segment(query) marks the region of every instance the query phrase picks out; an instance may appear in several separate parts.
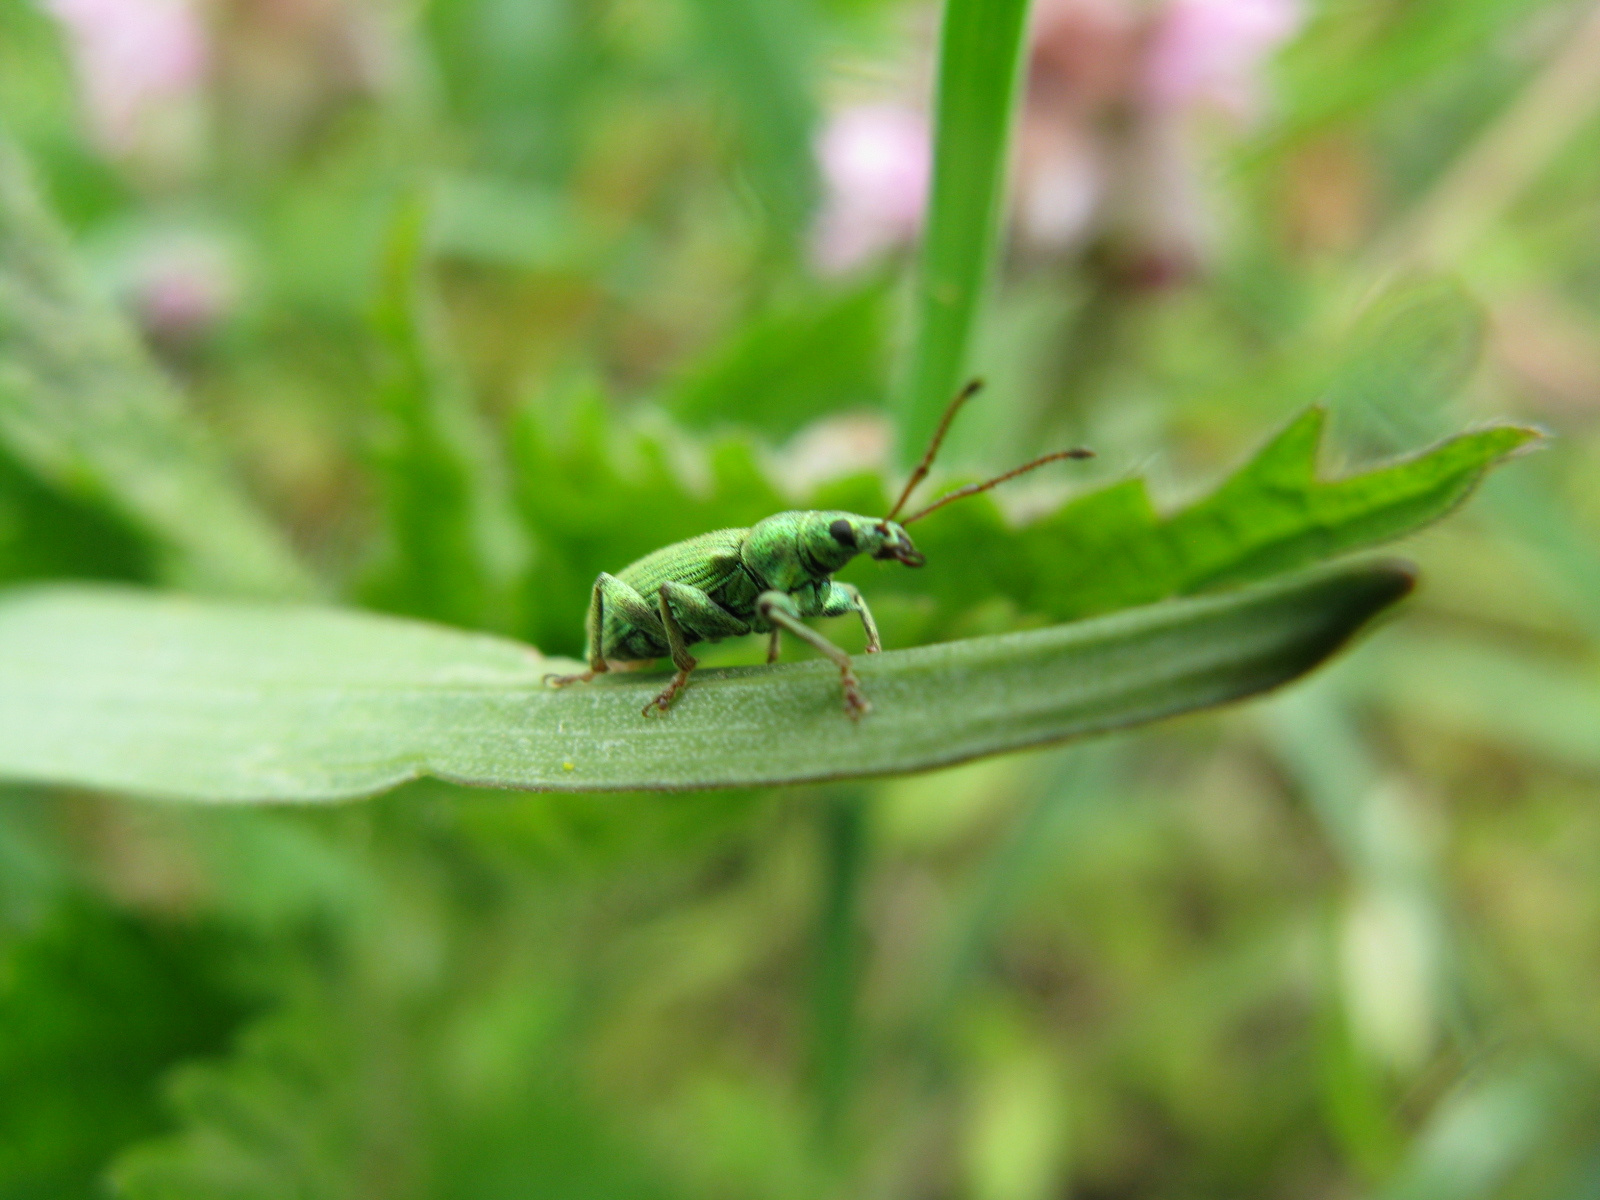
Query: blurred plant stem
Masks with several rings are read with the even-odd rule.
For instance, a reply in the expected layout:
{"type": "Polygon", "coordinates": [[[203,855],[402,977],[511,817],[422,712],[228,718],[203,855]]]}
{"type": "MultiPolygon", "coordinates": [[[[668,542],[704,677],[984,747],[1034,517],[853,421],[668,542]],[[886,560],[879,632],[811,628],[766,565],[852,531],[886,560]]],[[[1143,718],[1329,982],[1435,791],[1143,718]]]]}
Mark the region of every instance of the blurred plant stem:
{"type": "Polygon", "coordinates": [[[923,1026],[934,1065],[941,1056],[944,1031],[965,990],[981,975],[985,958],[1009,916],[1025,899],[1029,887],[1064,849],[1078,819],[1093,801],[1101,800],[1116,783],[1128,752],[1128,740],[1120,738],[1098,744],[1068,747],[1047,757],[1032,798],[977,869],[939,944],[938,957],[928,970],[923,1026]]]}
{"type": "Polygon", "coordinates": [[[1422,200],[1384,236],[1377,240],[1354,275],[1356,300],[1364,300],[1392,280],[1416,270],[1453,268],[1525,191],[1586,124],[1600,104],[1600,4],[1593,4],[1561,44],[1561,49],[1502,114],[1456,160],[1422,200]]]}
{"type": "Polygon", "coordinates": [[[920,454],[947,403],[961,382],[977,312],[990,275],[1003,203],[1005,176],[1028,5],[1026,0],[948,0],[943,19],[937,89],[934,164],[916,298],[916,334],[900,406],[897,455],[907,465],[920,454]]]}
{"type": "Polygon", "coordinates": [[[861,908],[869,854],[870,790],[857,786],[840,786],[827,790],[819,807],[821,883],[816,933],[812,1005],[812,1063],[818,1144],[827,1158],[838,1160],[856,1072],[858,1040],[858,1002],[864,955],[861,908]]]}

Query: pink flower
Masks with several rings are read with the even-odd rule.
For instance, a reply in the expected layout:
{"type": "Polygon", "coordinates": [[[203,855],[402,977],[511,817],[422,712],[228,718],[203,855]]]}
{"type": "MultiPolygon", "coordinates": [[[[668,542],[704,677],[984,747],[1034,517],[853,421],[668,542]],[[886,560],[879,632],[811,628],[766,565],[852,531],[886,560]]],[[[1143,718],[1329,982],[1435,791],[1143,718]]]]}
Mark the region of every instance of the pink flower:
{"type": "Polygon", "coordinates": [[[115,267],[119,288],[146,334],[158,344],[174,346],[196,342],[210,333],[236,309],[240,291],[236,260],[227,242],[200,230],[176,230],[150,234],[126,248],[115,267]]]}
{"type": "Polygon", "coordinates": [[[44,0],[45,7],[65,28],[95,134],[110,151],[121,154],[131,153],[139,141],[143,127],[155,111],[190,96],[202,83],[207,65],[207,44],[197,14],[185,0],[44,0]]]}
{"type": "Polygon", "coordinates": [[[1142,65],[1142,92],[1155,107],[1173,109],[1213,106],[1239,119],[1247,119],[1259,111],[1261,67],[1265,59],[1298,31],[1302,17],[1299,0],[1171,0],[1155,21],[1142,65]]]}
{"type": "Polygon", "coordinates": [[[817,153],[825,187],[825,200],[813,234],[812,253],[817,268],[828,275],[846,272],[889,249],[912,241],[920,229],[931,169],[930,128],[925,114],[897,104],[860,104],[840,110],[829,121],[818,138],[817,153]]]}

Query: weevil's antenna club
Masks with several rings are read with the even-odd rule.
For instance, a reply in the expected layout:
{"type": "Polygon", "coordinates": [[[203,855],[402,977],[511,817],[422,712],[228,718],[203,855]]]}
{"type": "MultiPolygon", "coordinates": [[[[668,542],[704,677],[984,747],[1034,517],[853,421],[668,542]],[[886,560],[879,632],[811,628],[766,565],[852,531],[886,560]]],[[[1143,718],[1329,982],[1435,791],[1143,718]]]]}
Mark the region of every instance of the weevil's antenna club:
{"type": "Polygon", "coordinates": [[[894,519],[909,499],[916,488],[926,477],[956,414],[964,404],[984,386],[982,378],[974,378],[968,382],[949,404],[938,425],[926,451],[895,504],[883,519],[885,523],[894,519]]]}
{"type": "Polygon", "coordinates": [[[955,501],[992,489],[998,485],[1052,462],[1069,459],[1085,459],[1094,457],[1093,451],[1079,447],[1055,452],[1040,457],[982,483],[966,485],[944,495],[929,505],[901,521],[902,526],[908,525],[955,501]]]}

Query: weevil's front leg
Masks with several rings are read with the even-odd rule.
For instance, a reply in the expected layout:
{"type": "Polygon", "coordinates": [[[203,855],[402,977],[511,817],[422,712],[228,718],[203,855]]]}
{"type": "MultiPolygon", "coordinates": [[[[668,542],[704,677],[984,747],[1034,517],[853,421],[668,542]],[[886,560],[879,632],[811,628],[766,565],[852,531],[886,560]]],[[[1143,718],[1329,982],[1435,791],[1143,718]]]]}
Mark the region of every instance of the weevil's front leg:
{"type": "Polygon", "coordinates": [[[599,674],[614,669],[607,663],[608,654],[616,648],[607,644],[604,637],[607,616],[621,617],[628,626],[643,629],[660,641],[666,640],[656,612],[635,590],[608,573],[601,573],[597,578],[592,591],[590,604],[586,617],[586,628],[589,670],[573,675],[547,675],[544,682],[558,688],[573,683],[592,681],[599,674]]]}
{"type": "Polygon", "coordinates": [[[757,598],[757,611],[766,620],[775,626],[785,629],[810,644],[836,664],[840,668],[845,712],[854,720],[869,712],[871,707],[862,693],[849,655],[801,620],[792,597],[785,593],[767,590],[757,598]]]}
{"type": "Polygon", "coordinates": [[[780,658],[781,638],[781,628],[775,625],[770,632],[766,658],[768,664],[776,663],[780,658]]]}
{"type": "Polygon", "coordinates": [[[860,616],[866,635],[865,653],[879,653],[882,649],[880,635],[874,619],[859,589],[852,584],[831,581],[830,590],[823,600],[821,615],[832,617],[846,615],[853,612],[860,616]]]}

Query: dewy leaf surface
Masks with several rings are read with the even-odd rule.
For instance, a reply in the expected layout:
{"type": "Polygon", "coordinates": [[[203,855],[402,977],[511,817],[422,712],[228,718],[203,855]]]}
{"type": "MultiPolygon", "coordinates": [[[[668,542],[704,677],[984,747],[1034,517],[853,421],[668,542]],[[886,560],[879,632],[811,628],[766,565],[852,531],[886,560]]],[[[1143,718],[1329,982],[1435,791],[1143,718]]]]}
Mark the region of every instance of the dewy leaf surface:
{"type": "Polygon", "coordinates": [[[72,255],[64,235],[44,207],[19,155],[0,137],[0,438],[17,459],[65,492],[101,504],[148,536],[161,553],[169,579],[195,589],[258,595],[296,595],[311,592],[311,582],[274,529],[236,485],[219,450],[183,410],[178,397],[110,303],[99,295],[72,255]]]}
{"type": "Polygon", "coordinates": [[[0,601],[0,778],[211,801],[326,800],[370,794],[423,774],[479,785],[561,790],[710,787],[789,782],[917,770],[1022,747],[1120,728],[1249,696],[1310,671],[1412,586],[1405,569],[1369,564],[1243,591],[1158,605],[1084,623],[888,652],[857,661],[874,713],[856,725],[842,715],[836,669],[821,661],[701,672],[668,717],[644,718],[639,709],[662,685],[660,676],[620,675],[558,691],[542,685],[544,674],[575,667],[510,641],[359,612],[222,603],[110,588],[62,587],[15,590],[0,601]]]}

